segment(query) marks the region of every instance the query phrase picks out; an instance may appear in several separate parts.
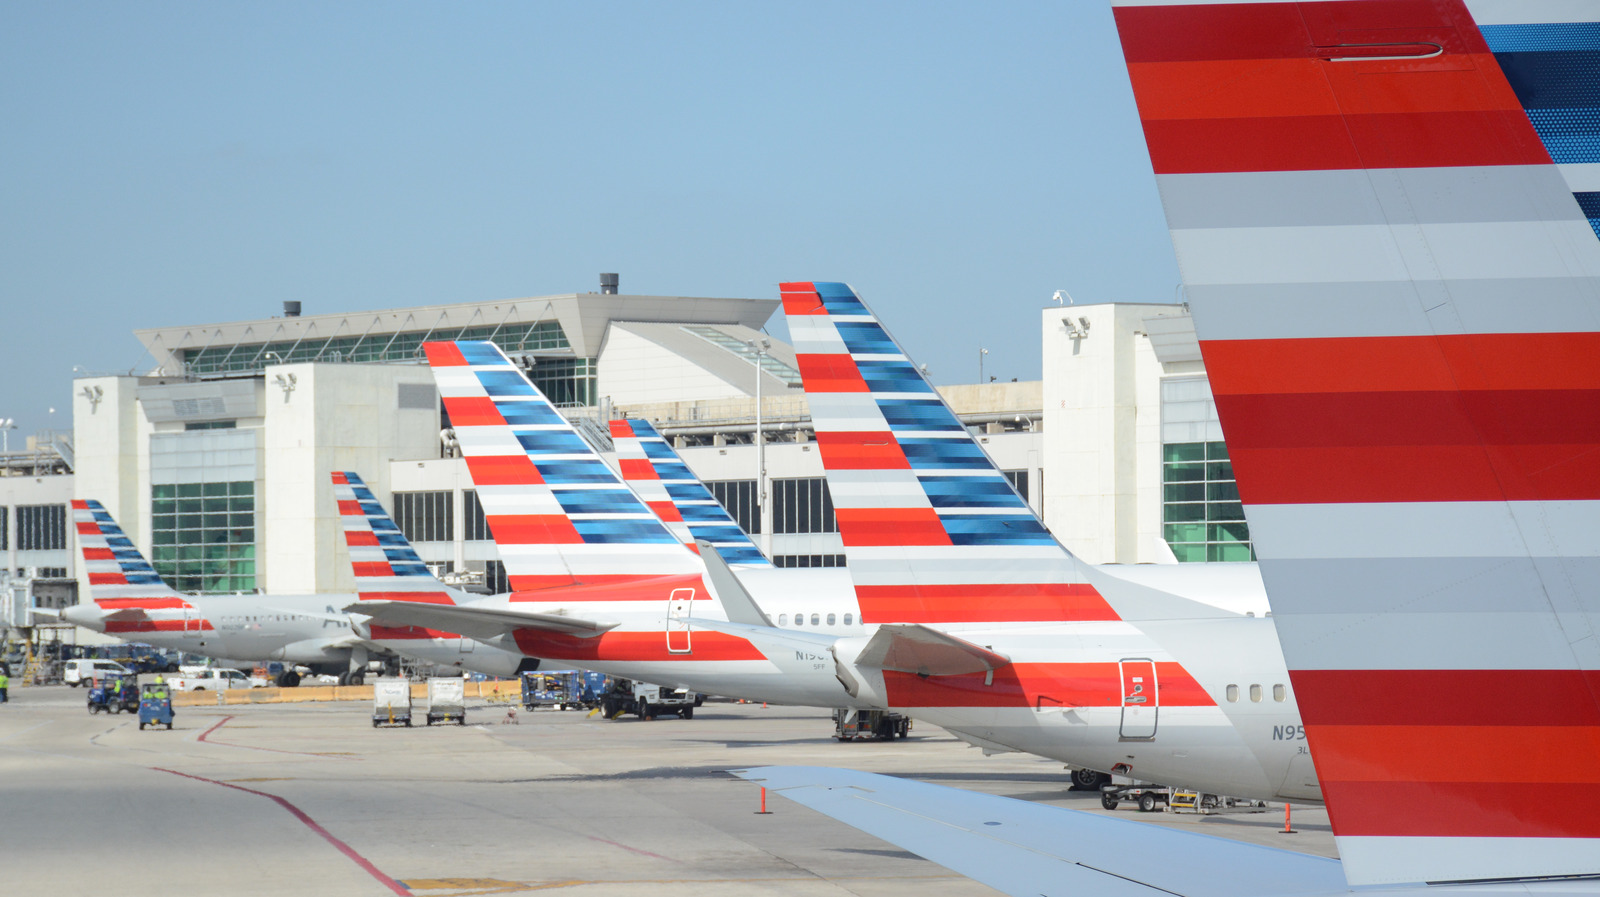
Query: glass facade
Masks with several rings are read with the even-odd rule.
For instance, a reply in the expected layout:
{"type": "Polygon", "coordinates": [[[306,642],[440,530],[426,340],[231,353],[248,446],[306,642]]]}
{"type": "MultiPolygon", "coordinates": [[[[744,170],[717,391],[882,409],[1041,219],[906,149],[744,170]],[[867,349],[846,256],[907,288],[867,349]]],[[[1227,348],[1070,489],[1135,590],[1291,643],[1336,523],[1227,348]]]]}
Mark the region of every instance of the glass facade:
{"type": "Polygon", "coordinates": [[[552,403],[558,407],[592,406],[596,404],[597,366],[593,358],[539,358],[528,372],[529,378],[552,403]]]}
{"type": "Polygon", "coordinates": [[[724,508],[745,533],[754,535],[760,533],[760,520],[756,482],[752,480],[714,481],[705,484],[712,495],[724,508]]]}
{"type": "Polygon", "coordinates": [[[66,505],[17,505],[17,546],[18,551],[41,550],[61,550],[66,548],[66,505]]]}
{"type": "Polygon", "coordinates": [[[837,521],[825,478],[803,478],[799,479],[776,479],[771,481],[773,509],[773,532],[779,534],[838,533],[837,521]]]}
{"type": "Polygon", "coordinates": [[[330,362],[411,362],[421,359],[421,346],[424,341],[447,340],[491,340],[509,352],[567,349],[570,345],[556,320],[525,324],[434,329],[258,343],[244,343],[183,350],[181,357],[189,374],[258,371],[268,364],[321,361],[330,362]]]}
{"type": "Polygon", "coordinates": [[[448,491],[427,491],[423,492],[397,492],[393,494],[394,514],[395,523],[411,542],[446,542],[454,540],[453,516],[451,502],[452,493],[448,491]]]}
{"type": "Polygon", "coordinates": [[[463,490],[463,513],[465,531],[463,535],[463,541],[487,541],[493,539],[486,521],[486,514],[475,490],[463,490]]]}
{"type": "Polygon", "coordinates": [[[1223,441],[1168,444],[1163,446],[1163,536],[1180,562],[1221,561],[1252,561],[1255,557],[1226,446],[1223,441]]]}
{"type": "Polygon", "coordinates": [[[255,590],[257,581],[255,516],[256,502],[254,481],[152,485],[152,564],[159,575],[173,588],[180,591],[219,593],[255,590]]]}

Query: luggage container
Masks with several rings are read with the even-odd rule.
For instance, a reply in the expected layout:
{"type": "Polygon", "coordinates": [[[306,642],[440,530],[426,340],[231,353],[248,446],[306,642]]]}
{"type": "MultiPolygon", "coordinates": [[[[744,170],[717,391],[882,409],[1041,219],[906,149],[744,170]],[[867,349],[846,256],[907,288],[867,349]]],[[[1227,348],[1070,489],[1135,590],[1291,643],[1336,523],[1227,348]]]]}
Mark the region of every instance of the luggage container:
{"type": "Polygon", "coordinates": [[[465,725],[464,689],[464,679],[459,677],[435,677],[427,680],[428,706],[426,717],[426,725],[431,726],[436,722],[454,721],[459,725],[465,725]]]}
{"type": "Polygon", "coordinates": [[[384,725],[398,725],[411,726],[411,694],[409,681],[403,678],[384,677],[374,680],[374,707],[372,719],[374,728],[384,725]]]}

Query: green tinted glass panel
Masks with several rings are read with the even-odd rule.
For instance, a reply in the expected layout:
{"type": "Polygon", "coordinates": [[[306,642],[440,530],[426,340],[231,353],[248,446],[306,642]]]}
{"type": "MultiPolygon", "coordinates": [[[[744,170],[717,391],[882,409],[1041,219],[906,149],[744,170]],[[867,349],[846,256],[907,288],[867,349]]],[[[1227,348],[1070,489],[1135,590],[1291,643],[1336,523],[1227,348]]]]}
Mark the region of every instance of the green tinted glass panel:
{"type": "Polygon", "coordinates": [[[1163,449],[1163,460],[1167,462],[1182,461],[1200,461],[1205,459],[1205,443],[1200,443],[1166,444],[1163,449]]]}
{"type": "Polygon", "coordinates": [[[1222,441],[1163,445],[1163,535],[1180,561],[1248,560],[1253,557],[1247,525],[1226,446],[1222,441]]]}

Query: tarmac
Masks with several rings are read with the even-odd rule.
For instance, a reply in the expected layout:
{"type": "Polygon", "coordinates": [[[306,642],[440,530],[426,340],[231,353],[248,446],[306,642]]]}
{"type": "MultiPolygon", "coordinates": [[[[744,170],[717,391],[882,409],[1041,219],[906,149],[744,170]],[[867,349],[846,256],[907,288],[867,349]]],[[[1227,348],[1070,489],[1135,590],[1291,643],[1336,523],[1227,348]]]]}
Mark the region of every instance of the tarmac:
{"type": "MultiPolygon", "coordinates": [[[[995,891],[774,795],[759,816],[760,789],[726,774],[729,769],[778,764],[847,766],[1103,814],[1097,794],[1071,791],[1060,764],[1015,753],[988,757],[934,727],[918,727],[903,741],[838,743],[827,710],[710,702],[690,720],[605,720],[580,711],[516,710],[517,725],[506,723],[508,706],[469,702],[468,726],[373,728],[370,704],[351,702],[179,708],[174,730],[139,729],[135,716],[86,713],[83,690],[55,687],[11,688],[11,702],[0,706],[0,804],[6,816],[0,844],[0,880],[8,893],[154,895],[418,895],[436,897],[552,891],[574,895],[904,895],[914,888],[919,897],[991,896],[995,891]]],[[[1248,815],[1141,814],[1126,804],[1115,815],[1324,856],[1336,856],[1324,809],[1295,807],[1292,834],[1282,834],[1283,806],[1248,815]]]]}

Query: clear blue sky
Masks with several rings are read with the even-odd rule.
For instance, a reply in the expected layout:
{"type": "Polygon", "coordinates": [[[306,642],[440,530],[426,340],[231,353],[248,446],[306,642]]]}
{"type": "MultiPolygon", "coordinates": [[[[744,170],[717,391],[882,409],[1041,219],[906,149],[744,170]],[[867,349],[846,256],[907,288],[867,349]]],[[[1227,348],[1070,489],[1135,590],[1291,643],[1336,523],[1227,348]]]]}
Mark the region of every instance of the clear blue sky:
{"type": "Polygon", "coordinates": [[[1040,375],[1040,310],[1058,288],[1080,301],[1172,300],[1178,277],[1107,5],[1099,2],[1005,3],[385,3],[13,2],[0,5],[0,335],[0,417],[16,417],[22,436],[44,426],[69,427],[72,366],[99,372],[148,367],[134,328],[266,317],[294,298],[309,314],[595,290],[599,271],[619,271],[625,293],[775,297],[783,279],[842,279],[856,286],[938,383],[975,382],[979,347],[991,349],[985,373],[1031,380],[1040,375]]]}

